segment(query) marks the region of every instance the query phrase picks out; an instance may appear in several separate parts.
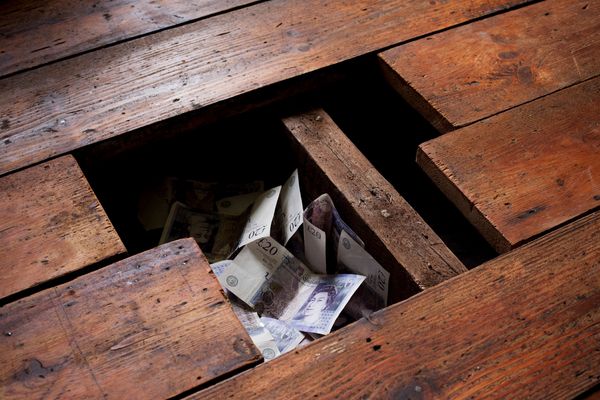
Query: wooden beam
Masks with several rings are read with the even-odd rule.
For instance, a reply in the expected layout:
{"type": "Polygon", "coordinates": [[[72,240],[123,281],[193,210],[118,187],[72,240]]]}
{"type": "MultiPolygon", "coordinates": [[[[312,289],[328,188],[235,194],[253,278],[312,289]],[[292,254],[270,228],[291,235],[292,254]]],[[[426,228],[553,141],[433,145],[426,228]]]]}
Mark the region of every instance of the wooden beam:
{"type": "Polygon", "coordinates": [[[93,2],[85,2],[74,0],[61,0],[49,2],[40,0],[21,0],[0,2],[0,76],[12,74],[16,72],[117,42],[195,20],[213,14],[252,3],[252,0],[201,0],[192,2],[177,0],[139,1],[131,0],[101,0],[93,2]]]}
{"type": "Polygon", "coordinates": [[[0,350],[4,359],[0,366],[0,398],[124,398],[149,399],[168,398],[258,361],[261,356],[230,307],[204,256],[192,239],[183,239],[134,256],[60,286],[49,289],[0,308],[0,350]]]}
{"type": "Polygon", "coordinates": [[[303,172],[300,177],[307,182],[302,186],[311,190],[310,196],[314,198],[324,192],[328,192],[342,211],[347,223],[361,236],[365,238],[368,251],[377,256],[379,260],[392,274],[390,292],[390,297],[396,301],[418,291],[434,286],[447,279],[467,271],[465,267],[417,213],[354,145],[323,109],[300,114],[283,120],[294,141],[300,145],[306,154],[300,164],[303,172]]]}
{"type": "Polygon", "coordinates": [[[4,177],[0,178],[0,261],[0,298],[2,298],[102,260],[126,252],[125,248],[74,158],[69,155],[24,170],[4,177]]]}
{"type": "Polygon", "coordinates": [[[522,3],[529,0],[471,0],[467,3],[441,2],[424,2],[420,0],[374,0],[347,2],[312,0],[302,1],[272,0],[103,49],[0,80],[0,174],[169,118],[222,101],[247,92],[353,58],[434,31],[522,3]]]}
{"type": "Polygon", "coordinates": [[[600,3],[596,0],[548,0],[463,26],[394,48],[380,54],[384,70],[393,86],[439,130],[445,132],[469,124],[600,74],[600,3]]]}
{"type": "Polygon", "coordinates": [[[325,337],[306,347],[192,395],[187,399],[334,398],[528,398],[534,399],[571,398],[597,385],[600,380],[600,248],[597,241],[600,230],[600,213],[595,213],[503,256],[397,304],[325,337]]]}
{"type": "Polygon", "coordinates": [[[504,252],[546,231],[600,207],[600,118],[600,77],[594,79],[561,91],[422,144],[417,155],[417,162],[450,199],[499,252],[504,252]]]}

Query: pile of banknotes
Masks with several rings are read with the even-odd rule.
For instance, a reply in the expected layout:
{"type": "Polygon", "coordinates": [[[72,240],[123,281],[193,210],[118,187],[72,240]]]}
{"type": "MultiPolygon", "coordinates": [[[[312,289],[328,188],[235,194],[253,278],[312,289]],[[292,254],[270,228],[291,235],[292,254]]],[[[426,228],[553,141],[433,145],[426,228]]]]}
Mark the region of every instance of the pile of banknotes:
{"type": "Polygon", "coordinates": [[[148,216],[157,214],[140,211],[140,219],[148,228],[159,224],[158,219],[165,218],[160,243],[191,236],[195,239],[211,263],[211,267],[229,298],[234,311],[267,361],[329,333],[336,327],[369,314],[387,305],[389,274],[364,248],[364,243],[352,229],[343,221],[328,194],[323,194],[304,208],[296,169],[283,185],[264,190],[262,182],[253,182],[242,185],[221,185],[171,179],[166,182],[162,199],[166,198],[167,207],[162,203],[162,216],[153,221],[148,216]]]}

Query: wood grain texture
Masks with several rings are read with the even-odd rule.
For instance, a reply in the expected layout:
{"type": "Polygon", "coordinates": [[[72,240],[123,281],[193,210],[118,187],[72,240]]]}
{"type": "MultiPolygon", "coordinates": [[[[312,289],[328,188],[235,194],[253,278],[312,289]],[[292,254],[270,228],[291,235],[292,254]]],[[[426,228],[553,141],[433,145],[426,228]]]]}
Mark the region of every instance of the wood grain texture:
{"type": "Polygon", "coordinates": [[[21,398],[126,398],[147,399],[168,398],[260,359],[260,355],[231,309],[204,256],[192,239],[182,239],[134,256],[60,286],[49,289],[0,308],[0,351],[4,358],[0,366],[0,391],[2,399],[21,398]]]}
{"type": "Polygon", "coordinates": [[[498,251],[506,251],[546,231],[599,207],[600,201],[600,77],[591,80],[434,139],[421,145],[417,155],[417,162],[440,188],[498,251]]]}
{"type": "Polygon", "coordinates": [[[182,0],[137,1],[129,0],[100,0],[96,1],[60,0],[51,2],[36,0],[21,0],[0,2],[0,77],[9,74],[120,41],[166,28],[251,3],[251,0],[200,0],[191,2],[182,0]]]}
{"type": "Polygon", "coordinates": [[[69,155],[24,170],[1,178],[0,180],[0,298],[4,297],[112,256],[126,252],[125,248],[74,158],[69,155]]]}
{"type": "Polygon", "coordinates": [[[373,315],[370,321],[363,319],[308,346],[202,391],[188,399],[333,398],[419,399],[426,398],[526,398],[530,399],[571,398],[600,383],[600,213],[595,213],[523,247],[373,315]]]}
{"type": "Polygon", "coordinates": [[[296,142],[306,151],[305,160],[300,162],[302,170],[301,178],[306,181],[303,187],[310,188],[312,199],[325,191],[330,193],[337,207],[341,209],[346,221],[365,240],[369,253],[377,255],[392,275],[390,293],[391,298],[398,300],[398,296],[411,294],[403,285],[414,286],[418,291],[434,286],[443,281],[466,271],[464,266],[416,212],[343,133],[324,110],[316,110],[285,118],[284,123],[296,142]]]}
{"type": "Polygon", "coordinates": [[[346,2],[314,0],[295,2],[287,0],[272,0],[103,49],[0,80],[0,174],[93,143],[263,87],[359,56],[399,42],[522,3],[528,0],[472,0],[460,2],[424,2],[420,0],[375,0],[346,2]]]}
{"type": "Polygon", "coordinates": [[[384,70],[393,86],[438,129],[443,132],[463,126],[585,80],[600,74],[600,0],[548,0],[473,23],[394,48],[380,54],[384,70]]]}

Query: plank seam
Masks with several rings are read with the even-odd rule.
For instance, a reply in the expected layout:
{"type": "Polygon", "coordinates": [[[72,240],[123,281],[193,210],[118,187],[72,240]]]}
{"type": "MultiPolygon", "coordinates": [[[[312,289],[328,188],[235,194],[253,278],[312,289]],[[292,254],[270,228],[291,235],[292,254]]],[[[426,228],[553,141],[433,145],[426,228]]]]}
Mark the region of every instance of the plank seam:
{"type": "Polygon", "coordinates": [[[19,74],[30,71],[53,64],[81,56],[98,50],[107,48],[155,34],[164,31],[194,23],[241,9],[259,4],[269,0],[255,0],[255,1],[230,8],[209,14],[183,22],[171,25],[144,33],[132,36],[119,40],[82,51],[30,67],[24,68],[4,75],[0,75],[0,80],[12,77],[19,74]]]}

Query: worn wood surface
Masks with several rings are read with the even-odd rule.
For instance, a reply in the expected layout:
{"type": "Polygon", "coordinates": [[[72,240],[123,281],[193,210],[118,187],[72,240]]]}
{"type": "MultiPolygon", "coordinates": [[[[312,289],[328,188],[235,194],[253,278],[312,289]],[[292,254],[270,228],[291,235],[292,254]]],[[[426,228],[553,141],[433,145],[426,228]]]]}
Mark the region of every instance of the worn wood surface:
{"type": "Polygon", "coordinates": [[[9,1],[0,2],[0,77],[9,74],[120,41],[183,23],[237,7],[252,3],[252,0],[201,0],[192,2],[181,0],[136,1],[132,0],[101,0],[95,1],[61,0],[55,1],[27,0],[9,1]]]}
{"type": "Polygon", "coordinates": [[[287,0],[272,0],[123,43],[0,80],[0,174],[111,137],[290,78],[331,65],[437,30],[522,3],[528,0],[472,0],[465,2],[424,2],[420,0],[374,0],[345,2],[313,0],[294,2],[287,0]]]}
{"type": "Polygon", "coordinates": [[[168,398],[259,360],[260,355],[231,309],[205,259],[193,239],[183,239],[134,256],[60,286],[49,289],[0,308],[0,351],[3,361],[0,365],[0,395],[3,399],[20,398],[122,398],[151,399],[168,398]]]}
{"type": "Polygon", "coordinates": [[[284,123],[296,142],[300,144],[305,154],[300,164],[303,172],[301,177],[306,183],[302,186],[310,190],[312,199],[324,192],[329,192],[349,225],[365,240],[368,252],[377,255],[379,260],[392,274],[390,292],[392,301],[407,297],[413,292],[426,289],[467,270],[464,266],[417,213],[351,142],[323,110],[316,110],[285,118],[284,123]]]}
{"type": "Polygon", "coordinates": [[[75,160],[72,156],[65,156],[4,177],[0,178],[0,296],[1,298],[115,255],[125,252],[125,248],[75,160]]]}
{"type": "Polygon", "coordinates": [[[394,48],[380,54],[387,75],[390,81],[404,97],[441,131],[446,131],[463,126],[600,74],[600,0],[548,0],[473,23],[394,48]]]}
{"type": "Polygon", "coordinates": [[[422,144],[417,155],[417,162],[498,251],[506,251],[544,232],[600,206],[600,77],[561,91],[422,144]]]}
{"type": "Polygon", "coordinates": [[[373,315],[369,321],[363,319],[308,346],[200,392],[189,399],[330,398],[375,398],[379,399],[420,398],[526,398],[531,399],[572,398],[600,382],[600,215],[595,213],[512,252],[373,315]]]}

